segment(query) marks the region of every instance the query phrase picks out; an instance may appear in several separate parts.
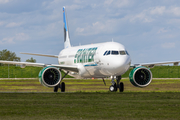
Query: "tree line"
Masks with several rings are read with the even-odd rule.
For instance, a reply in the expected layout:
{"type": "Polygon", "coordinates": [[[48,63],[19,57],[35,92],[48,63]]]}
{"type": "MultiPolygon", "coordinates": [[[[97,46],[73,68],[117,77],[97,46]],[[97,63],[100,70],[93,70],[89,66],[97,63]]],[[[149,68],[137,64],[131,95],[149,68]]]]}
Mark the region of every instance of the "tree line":
{"type": "MultiPolygon", "coordinates": [[[[0,52],[0,60],[13,61],[15,61],[20,62],[21,60],[21,58],[16,56],[15,52],[10,51],[6,49],[5,49],[1,51],[0,52]]],[[[31,62],[36,63],[36,59],[35,58],[34,60],[32,56],[31,58],[26,60],[26,62],[31,62]]]]}

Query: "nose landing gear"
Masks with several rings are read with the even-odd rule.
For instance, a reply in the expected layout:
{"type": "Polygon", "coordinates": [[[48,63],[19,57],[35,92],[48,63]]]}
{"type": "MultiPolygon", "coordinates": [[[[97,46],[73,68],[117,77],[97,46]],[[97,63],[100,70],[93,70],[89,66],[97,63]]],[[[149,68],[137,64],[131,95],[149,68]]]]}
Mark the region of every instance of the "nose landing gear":
{"type": "Polygon", "coordinates": [[[114,78],[113,76],[111,82],[112,84],[109,88],[110,91],[112,92],[116,92],[119,87],[119,92],[123,92],[124,90],[124,86],[123,82],[120,82],[121,78],[121,76],[117,76],[116,78],[117,84],[114,80],[114,78]]]}

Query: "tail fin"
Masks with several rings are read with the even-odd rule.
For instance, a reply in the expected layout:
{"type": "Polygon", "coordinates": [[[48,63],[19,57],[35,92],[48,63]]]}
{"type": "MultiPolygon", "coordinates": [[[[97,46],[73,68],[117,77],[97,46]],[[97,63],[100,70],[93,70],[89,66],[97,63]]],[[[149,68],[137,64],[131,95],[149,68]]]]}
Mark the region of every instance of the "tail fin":
{"type": "Polygon", "coordinates": [[[66,17],[65,8],[64,6],[63,8],[63,14],[64,28],[64,48],[68,48],[71,47],[69,35],[68,29],[68,25],[66,17]]]}

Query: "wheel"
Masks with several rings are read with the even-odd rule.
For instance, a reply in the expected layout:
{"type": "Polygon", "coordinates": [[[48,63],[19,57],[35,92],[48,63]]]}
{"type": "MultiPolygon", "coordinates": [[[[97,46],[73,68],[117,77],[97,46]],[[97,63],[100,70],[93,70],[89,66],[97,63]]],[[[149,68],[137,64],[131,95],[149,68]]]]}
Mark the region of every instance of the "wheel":
{"type": "Polygon", "coordinates": [[[58,92],[58,86],[55,86],[54,88],[54,92],[58,92]]]}
{"type": "Polygon", "coordinates": [[[124,91],[124,86],[123,82],[120,82],[120,86],[119,91],[122,92],[124,91]]]}
{"type": "Polygon", "coordinates": [[[65,83],[63,81],[61,84],[61,92],[65,92],[65,83]]]}
{"type": "Polygon", "coordinates": [[[117,88],[115,83],[113,86],[112,84],[109,88],[110,91],[112,92],[117,91],[117,88]]]}
{"type": "Polygon", "coordinates": [[[114,91],[117,91],[117,86],[115,82],[114,87],[114,91]]]}
{"type": "Polygon", "coordinates": [[[112,84],[109,88],[110,91],[113,92],[115,88],[114,87],[112,84]]]}

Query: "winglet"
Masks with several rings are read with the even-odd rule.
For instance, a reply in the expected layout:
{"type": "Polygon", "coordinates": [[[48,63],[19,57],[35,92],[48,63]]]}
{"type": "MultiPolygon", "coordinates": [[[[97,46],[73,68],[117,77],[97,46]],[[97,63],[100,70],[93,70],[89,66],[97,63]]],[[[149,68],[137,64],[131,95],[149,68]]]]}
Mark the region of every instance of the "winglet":
{"type": "Polygon", "coordinates": [[[67,18],[66,18],[65,5],[63,8],[63,14],[64,28],[64,48],[68,48],[71,47],[69,35],[68,28],[67,18]]]}

